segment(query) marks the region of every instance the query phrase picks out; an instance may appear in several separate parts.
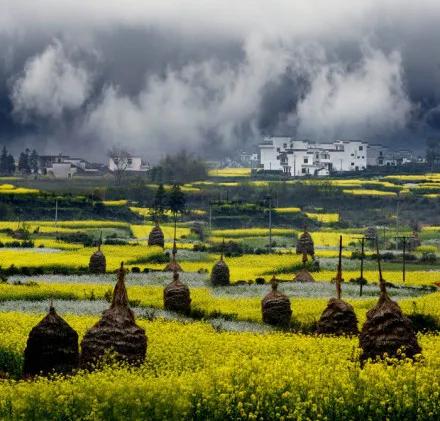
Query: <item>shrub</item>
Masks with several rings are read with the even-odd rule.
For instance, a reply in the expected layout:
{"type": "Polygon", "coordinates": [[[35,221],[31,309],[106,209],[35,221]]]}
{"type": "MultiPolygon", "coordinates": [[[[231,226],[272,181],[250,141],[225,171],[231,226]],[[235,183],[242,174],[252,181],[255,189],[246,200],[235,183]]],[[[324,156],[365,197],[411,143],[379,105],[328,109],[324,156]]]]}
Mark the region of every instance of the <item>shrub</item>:
{"type": "Polygon", "coordinates": [[[420,260],[420,262],[428,264],[435,264],[437,261],[437,257],[435,253],[428,252],[424,252],[421,257],[420,260]]]}
{"type": "Polygon", "coordinates": [[[128,261],[129,264],[139,264],[156,263],[160,264],[169,262],[169,253],[167,252],[164,253],[161,252],[153,254],[131,260],[128,261]]]}

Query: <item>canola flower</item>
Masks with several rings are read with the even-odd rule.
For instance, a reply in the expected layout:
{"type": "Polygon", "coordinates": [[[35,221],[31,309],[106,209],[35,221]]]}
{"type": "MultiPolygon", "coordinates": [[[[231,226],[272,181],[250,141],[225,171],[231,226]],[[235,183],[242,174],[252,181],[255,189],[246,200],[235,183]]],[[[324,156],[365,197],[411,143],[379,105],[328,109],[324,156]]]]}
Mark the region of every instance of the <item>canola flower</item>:
{"type": "Polygon", "coordinates": [[[370,189],[343,189],[343,193],[354,195],[377,196],[396,197],[396,192],[378,190],[370,189]]]}
{"type": "Polygon", "coordinates": [[[124,206],[128,204],[128,200],[105,200],[101,202],[106,206],[124,206]]]}
{"type": "Polygon", "coordinates": [[[275,211],[282,214],[290,214],[297,213],[301,212],[301,209],[298,207],[277,207],[273,209],[275,210],[275,211]]]}
{"type": "MultiPolygon", "coordinates": [[[[59,376],[51,380],[39,379],[31,382],[9,380],[0,382],[0,419],[112,419],[116,420],[135,419],[208,419],[212,420],[235,419],[239,420],[260,419],[327,419],[342,420],[373,419],[409,419],[430,420],[440,418],[438,372],[440,368],[439,337],[434,335],[420,335],[419,339],[423,350],[423,360],[415,363],[404,361],[393,365],[381,364],[367,364],[362,370],[357,360],[358,352],[356,339],[297,335],[274,332],[266,334],[217,332],[208,324],[199,322],[188,324],[171,321],[156,320],[149,322],[140,320],[139,324],[145,328],[149,339],[146,363],[137,369],[109,365],[93,373],[81,372],[75,376],[66,378],[59,376]]],[[[0,314],[0,349],[15,357],[10,366],[20,365],[28,331],[42,316],[16,313],[0,314]]],[[[97,317],[64,315],[67,320],[81,335],[96,321],[97,317]]]]}
{"type": "Polygon", "coordinates": [[[251,174],[251,169],[249,168],[219,168],[217,169],[212,169],[208,171],[208,175],[211,177],[249,177],[251,174]]]}
{"type": "MultiPolygon", "coordinates": [[[[44,220],[46,221],[26,221],[26,226],[32,231],[38,228],[40,232],[53,232],[60,231],[71,232],[83,229],[115,228],[125,229],[129,229],[129,224],[124,222],[103,220],[79,220],[57,221],[58,222],[44,220]]],[[[14,230],[18,228],[20,224],[14,221],[0,221],[0,229],[12,229],[14,230]]]]}
{"type": "MultiPolygon", "coordinates": [[[[134,224],[130,225],[131,232],[132,232],[134,237],[140,239],[147,239],[151,230],[154,226],[153,222],[148,224],[138,225],[134,224]]],[[[165,239],[172,241],[174,234],[174,226],[172,225],[161,224],[161,228],[164,234],[165,239]]],[[[186,227],[178,227],[176,232],[177,238],[181,238],[183,236],[188,236],[190,233],[190,229],[186,227]]]]}
{"type": "MultiPolygon", "coordinates": [[[[238,229],[218,229],[212,230],[211,234],[215,237],[236,238],[244,237],[263,236],[268,236],[268,228],[240,228],[238,229]]],[[[298,231],[294,229],[286,228],[272,228],[272,235],[285,236],[292,236],[296,235],[298,231]]]]}
{"type": "Polygon", "coordinates": [[[17,187],[11,184],[0,184],[0,195],[17,194],[37,194],[41,192],[37,189],[18,187],[17,187]]]}
{"type": "Polygon", "coordinates": [[[306,212],[306,214],[309,218],[314,219],[322,223],[334,223],[339,221],[339,214],[337,213],[316,213],[306,212]]]}
{"type": "MultiPolygon", "coordinates": [[[[52,250],[55,252],[42,252],[37,248],[18,248],[16,249],[0,248],[0,256],[1,266],[5,268],[13,264],[17,267],[67,267],[74,268],[87,267],[92,253],[96,251],[96,247],[86,247],[82,248],[59,250],[52,250]]],[[[107,263],[107,270],[110,271],[117,269],[122,261],[134,260],[147,257],[150,255],[161,253],[162,249],[158,247],[149,247],[139,244],[132,244],[130,245],[104,245],[102,249],[106,257],[107,263]]],[[[47,242],[43,239],[43,243],[47,242]]],[[[55,241],[54,245],[58,244],[55,241]]]]}
{"type": "MultiPolygon", "coordinates": [[[[192,305],[193,309],[201,310],[205,315],[218,314],[242,321],[248,321],[261,323],[261,299],[269,290],[269,286],[239,287],[228,289],[209,288],[205,286],[193,286],[189,280],[191,291],[192,305]]],[[[39,278],[37,284],[25,285],[0,284],[0,301],[4,302],[14,300],[28,301],[71,300],[101,300],[107,298],[114,285],[114,280],[107,278],[108,281],[67,283],[59,282],[42,282],[39,278]]],[[[291,299],[294,319],[301,323],[310,325],[318,320],[330,297],[334,295],[334,286],[322,287],[310,285],[304,287],[305,291],[299,291],[303,286],[296,284],[292,285],[282,284],[281,288],[291,299]]],[[[169,275],[161,284],[140,284],[134,281],[128,282],[130,300],[138,306],[163,309],[163,285],[171,280],[169,275]]],[[[419,313],[427,314],[440,319],[440,306],[439,301],[440,293],[438,292],[416,297],[412,296],[408,298],[402,295],[396,297],[405,313],[410,314],[416,309],[419,313]]],[[[366,287],[366,295],[362,298],[358,298],[355,293],[356,287],[344,295],[353,306],[359,320],[363,323],[367,311],[377,302],[378,290],[376,285],[375,293],[372,287],[366,287]]]]}

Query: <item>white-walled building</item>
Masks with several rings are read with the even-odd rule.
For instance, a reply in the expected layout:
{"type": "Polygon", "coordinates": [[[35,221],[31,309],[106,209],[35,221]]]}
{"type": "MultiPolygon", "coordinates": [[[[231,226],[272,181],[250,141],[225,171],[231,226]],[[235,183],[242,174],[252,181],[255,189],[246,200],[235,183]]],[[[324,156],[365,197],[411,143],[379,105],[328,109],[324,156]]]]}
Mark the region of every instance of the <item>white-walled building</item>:
{"type": "Polygon", "coordinates": [[[367,165],[367,143],[362,141],[352,141],[338,140],[332,143],[315,143],[308,141],[303,141],[295,140],[290,137],[266,137],[259,146],[260,150],[260,167],[266,170],[280,170],[287,174],[292,176],[321,175],[328,175],[333,171],[360,171],[366,169],[367,165]]]}
{"type": "Polygon", "coordinates": [[[414,162],[421,162],[414,154],[411,150],[404,149],[392,150],[386,146],[379,144],[368,144],[367,163],[368,166],[395,166],[402,165],[414,162]]]}
{"type": "Polygon", "coordinates": [[[143,161],[140,157],[134,156],[125,157],[121,158],[117,157],[109,157],[108,168],[111,172],[121,170],[129,172],[145,172],[149,170],[149,167],[143,161]],[[120,159],[124,162],[119,162],[120,159]]]}

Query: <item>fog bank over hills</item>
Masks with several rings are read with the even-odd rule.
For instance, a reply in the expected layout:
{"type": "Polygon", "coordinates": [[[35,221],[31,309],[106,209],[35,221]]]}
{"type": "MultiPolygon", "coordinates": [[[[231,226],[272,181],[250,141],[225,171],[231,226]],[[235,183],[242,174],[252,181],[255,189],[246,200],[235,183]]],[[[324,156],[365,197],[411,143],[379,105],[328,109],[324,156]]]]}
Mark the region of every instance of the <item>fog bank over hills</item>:
{"type": "Polygon", "coordinates": [[[440,3],[430,0],[418,1],[394,0],[353,2],[346,0],[308,2],[242,0],[236,3],[214,0],[180,2],[176,0],[149,2],[130,0],[123,2],[49,1],[0,0],[0,141],[13,150],[28,146],[51,152],[61,151],[98,159],[114,144],[124,145],[154,161],[166,153],[184,149],[210,157],[247,147],[266,134],[284,134],[321,141],[343,138],[363,139],[371,142],[422,149],[426,138],[440,136],[440,52],[439,35],[440,3]]]}

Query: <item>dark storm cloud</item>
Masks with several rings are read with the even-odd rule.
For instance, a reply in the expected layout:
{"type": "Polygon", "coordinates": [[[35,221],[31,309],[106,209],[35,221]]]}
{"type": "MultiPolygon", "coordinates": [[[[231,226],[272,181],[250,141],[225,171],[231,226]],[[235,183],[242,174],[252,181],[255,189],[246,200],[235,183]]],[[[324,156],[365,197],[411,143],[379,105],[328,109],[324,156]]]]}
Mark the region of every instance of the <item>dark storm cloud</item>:
{"type": "Polygon", "coordinates": [[[37,2],[0,0],[0,140],[20,148],[24,145],[102,158],[105,150],[115,144],[124,144],[154,160],[169,151],[184,148],[204,154],[230,151],[258,141],[263,134],[288,134],[309,139],[361,138],[371,141],[419,147],[427,136],[438,136],[440,97],[440,58],[439,29],[440,5],[435,1],[426,0],[415,3],[407,0],[364,1],[354,3],[346,0],[308,2],[242,0],[231,3],[218,0],[167,0],[156,2],[129,0],[124,2],[51,0],[37,2]]]}

